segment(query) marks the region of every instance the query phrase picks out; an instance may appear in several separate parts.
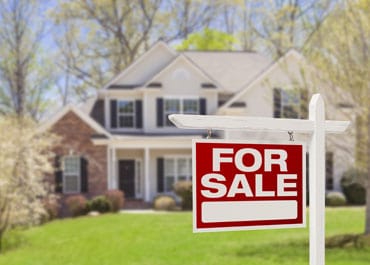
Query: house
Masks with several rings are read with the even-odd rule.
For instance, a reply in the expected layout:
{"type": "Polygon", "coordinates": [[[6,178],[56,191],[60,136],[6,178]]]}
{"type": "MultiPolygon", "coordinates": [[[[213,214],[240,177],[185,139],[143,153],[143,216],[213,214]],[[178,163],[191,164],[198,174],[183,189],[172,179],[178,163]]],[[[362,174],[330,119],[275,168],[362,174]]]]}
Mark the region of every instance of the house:
{"type": "MultiPolygon", "coordinates": [[[[194,51],[176,52],[163,42],[159,42],[100,90],[95,97],[81,106],[66,106],[41,126],[43,130],[49,130],[61,136],[61,143],[55,150],[55,175],[51,181],[55,184],[56,191],[66,195],[82,193],[89,197],[104,193],[107,189],[120,189],[124,191],[126,199],[150,202],[159,194],[171,194],[174,182],[192,179],[191,159],[191,141],[195,138],[203,138],[208,132],[177,129],[168,119],[167,115],[175,113],[211,115],[242,115],[272,117],[307,118],[307,98],[313,91],[311,87],[315,85],[309,77],[309,70],[303,74],[302,67],[306,67],[304,58],[296,51],[292,50],[276,61],[272,61],[262,55],[251,52],[212,52],[194,51]]],[[[341,175],[351,161],[346,156],[346,152],[328,141],[327,168],[327,189],[340,189],[340,181],[341,175]]],[[[234,132],[213,132],[213,137],[247,139],[289,140],[288,135],[279,134],[269,135],[253,132],[234,132]]],[[[309,135],[295,135],[297,140],[308,141],[309,135]]],[[[336,105],[332,104],[331,112],[336,114],[336,105]]],[[[346,145],[353,144],[351,140],[346,145]]]]}

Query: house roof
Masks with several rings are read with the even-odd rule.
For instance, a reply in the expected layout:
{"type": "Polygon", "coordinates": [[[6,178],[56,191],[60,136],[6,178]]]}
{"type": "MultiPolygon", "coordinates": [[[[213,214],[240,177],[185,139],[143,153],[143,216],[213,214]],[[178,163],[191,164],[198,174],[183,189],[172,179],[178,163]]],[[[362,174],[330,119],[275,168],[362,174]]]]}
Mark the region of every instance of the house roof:
{"type": "Polygon", "coordinates": [[[250,82],[271,63],[270,59],[260,54],[254,52],[232,51],[182,51],[178,52],[172,49],[165,43],[161,41],[155,44],[146,52],[107,84],[103,89],[135,89],[144,86],[148,86],[162,72],[180,58],[185,57],[195,68],[219,87],[226,92],[234,94],[240,91],[246,83],[250,82]],[[154,63],[149,60],[151,54],[160,50],[172,58],[145,81],[139,84],[126,83],[122,83],[126,76],[130,74],[137,66],[147,60],[149,64],[154,63]]]}
{"type": "Polygon", "coordinates": [[[285,61],[287,57],[292,56],[298,58],[301,62],[305,58],[297,51],[293,49],[291,49],[281,57],[276,60],[271,62],[261,69],[260,70],[257,74],[246,82],[244,84],[239,91],[236,92],[232,98],[219,108],[220,110],[231,106],[236,102],[251,89],[254,85],[262,80],[274,69],[277,67],[281,66],[281,64],[285,61]]]}
{"type": "Polygon", "coordinates": [[[59,111],[49,119],[42,122],[39,128],[38,129],[39,132],[43,132],[49,129],[55,124],[69,112],[71,111],[77,115],[82,120],[93,129],[97,132],[97,134],[106,136],[108,138],[112,137],[111,136],[109,132],[108,132],[99,124],[87,114],[75,106],[74,106],[70,104],[65,106],[59,111]]]}
{"type": "Polygon", "coordinates": [[[253,52],[237,52],[203,51],[187,51],[182,53],[196,64],[200,68],[225,88],[227,92],[234,93],[240,91],[244,84],[248,83],[252,80],[271,63],[271,60],[264,56],[253,52]]]}
{"type": "MultiPolygon", "coordinates": [[[[103,88],[103,90],[110,89],[108,88],[119,89],[133,89],[139,87],[144,84],[140,83],[138,83],[132,84],[133,83],[118,84],[116,83],[120,80],[131,73],[133,71],[135,71],[135,68],[150,57],[150,53],[151,54],[159,50],[166,54],[168,54],[173,60],[176,56],[176,52],[171,49],[167,44],[162,41],[158,41],[158,42],[154,44],[151,48],[144,53],[125,69],[106,84],[103,88]]],[[[165,66],[170,62],[165,62],[165,66]]],[[[151,78],[157,73],[155,73],[149,78],[151,78]]],[[[151,63],[153,62],[148,62],[151,63]]]]}
{"type": "Polygon", "coordinates": [[[148,80],[145,86],[148,86],[153,83],[159,78],[167,71],[174,67],[178,62],[182,61],[182,62],[196,70],[197,73],[204,78],[207,82],[208,83],[203,83],[202,86],[204,88],[215,88],[214,84],[217,87],[221,87],[223,88],[221,84],[219,84],[217,80],[216,80],[205,71],[186,56],[185,55],[180,53],[176,58],[156,74],[152,79],[148,80]]]}
{"type": "Polygon", "coordinates": [[[97,96],[95,95],[86,99],[85,101],[81,102],[77,105],[78,109],[85,113],[85,114],[89,116],[97,99],[97,96]]]}

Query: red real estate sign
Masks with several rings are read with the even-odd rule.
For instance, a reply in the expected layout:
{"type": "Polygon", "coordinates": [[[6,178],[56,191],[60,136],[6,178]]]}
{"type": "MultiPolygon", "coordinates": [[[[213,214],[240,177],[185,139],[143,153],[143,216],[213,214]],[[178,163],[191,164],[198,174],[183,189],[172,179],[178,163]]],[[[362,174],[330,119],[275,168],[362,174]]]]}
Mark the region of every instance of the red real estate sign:
{"type": "Polygon", "coordinates": [[[305,227],[305,152],[303,144],[294,142],[280,144],[235,142],[220,140],[193,140],[193,202],[194,232],[213,231],[246,230],[278,228],[305,227]]]}

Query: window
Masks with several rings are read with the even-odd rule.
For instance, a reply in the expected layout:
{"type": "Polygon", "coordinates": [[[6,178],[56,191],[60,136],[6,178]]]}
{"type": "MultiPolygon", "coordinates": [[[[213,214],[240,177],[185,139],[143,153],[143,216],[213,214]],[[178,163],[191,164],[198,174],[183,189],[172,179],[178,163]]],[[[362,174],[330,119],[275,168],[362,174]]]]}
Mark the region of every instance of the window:
{"type": "Polygon", "coordinates": [[[184,114],[199,114],[199,99],[164,99],[164,109],[163,111],[165,123],[166,126],[174,126],[174,124],[167,117],[171,114],[183,113],[184,114]]]}
{"type": "Polygon", "coordinates": [[[80,157],[76,156],[65,156],[63,162],[64,162],[63,179],[63,192],[66,193],[73,193],[80,192],[80,188],[81,182],[80,184],[81,174],[81,168],[80,157]]]}
{"type": "Polygon", "coordinates": [[[178,99],[166,99],[164,102],[164,112],[165,122],[166,126],[173,126],[172,122],[167,118],[170,114],[180,113],[180,100],[178,99]]]}
{"type": "Polygon", "coordinates": [[[274,117],[277,118],[303,118],[307,115],[305,106],[306,102],[304,102],[307,95],[307,91],[303,90],[284,90],[280,88],[274,88],[274,117]]]}
{"type": "Polygon", "coordinates": [[[135,106],[134,101],[133,101],[121,100],[123,101],[118,101],[117,115],[118,123],[118,128],[134,128],[135,126],[135,106]]]}
{"type": "Polygon", "coordinates": [[[185,114],[199,114],[199,105],[198,100],[190,99],[184,99],[183,102],[183,111],[181,111],[185,114]]]}
{"type": "Polygon", "coordinates": [[[300,93],[294,90],[282,90],[281,99],[281,117],[284,118],[300,118],[300,93]]]}
{"type": "Polygon", "coordinates": [[[192,171],[191,158],[183,157],[179,157],[177,158],[165,158],[164,161],[164,191],[166,192],[170,192],[173,190],[173,186],[176,182],[186,180],[191,180],[192,176],[192,171]]]}

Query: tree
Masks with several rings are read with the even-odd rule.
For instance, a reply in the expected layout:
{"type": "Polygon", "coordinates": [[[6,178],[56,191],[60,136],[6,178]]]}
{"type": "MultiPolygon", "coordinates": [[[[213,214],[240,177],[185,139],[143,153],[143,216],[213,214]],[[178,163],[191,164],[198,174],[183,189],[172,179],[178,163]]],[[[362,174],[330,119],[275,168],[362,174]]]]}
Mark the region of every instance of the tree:
{"type": "Polygon", "coordinates": [[[182,39],[186,39],[189,34],[200,31],[205,28],[209,27],[216,20],[220,14],[223,1],[217,0],[169,0],[164,2],[158,22],[161,30],[157,33],[167,41],[170,41],[182,39]]]}
{"type": "Polygon", "coordinates": [[[52,67],[47,57],[43,55],[42,50],[41,41],[43,37],[45,26],[43,19],[40,15],[42,8],[38,1],[20,0],[9,0],[0,2],[0,23],[1,21],[0,35],[0,113],[16,113],[17,115],[30,114],[35,118],[39,118],[46,109],[47,103],[47,94],[50,90],[53,79],[52,73],[52,67]]]}
{"type": "Polygon", "coordinates": [[[64,1],[60,0],[57,5],[51,13],[58,31],[55,35],[55,39],[59,50],[60,56],[59,65],[62,70],[75,78],[76,88],[77,94],[85,98],[88,88],[99,89],[111,78],[119,73],[128,65],[133,62],[137,55],[148,48],[148,43],[152,42],[150,35],[154,26],[154,22],[161,4],[163,0],[147,0],[133,1],[125,0],[121,1],[111,0],[98,0],[86,1],[82,0],[72,1],[64,1]]]}
{"type": "Polygon", "coordinates": [[[333,0],[280,0],[276,1],[257,0],[255,1],[244,1],[244,12],[238,18],[243,23],[242,37],[244,43],[248,43],[248,37],[244,34],[248,34],[249,38],[257,42],[259,46],[274,58],[278,58],[285,54],[291,48],[301,48],[311,36],[311,34],[317,30],[328,14],[332,5],[333,0]]]}
{"type": "Polygon", "coordinates": [[[136,59],[138,55],[149,49],[152,44],[160,39],[169,42],[185,38],[190,34],[203,28],[211,23],[215,18],[218,11],[219,1],[209,0],[205,1],[195,0],[172,0],[168,1],[158,0],[140,0],[136,1],[124,0],[93,0],[89,1],[81,0],[71,1],[59,0],[58,3],[50,14],[55,23],[56,31],[55,38],[61,58],[57,62],[62,75],[68,75],[68,79],[63,79],[63,85],[59,84],[58,91],[62,94],[65,102],[67,83],[73,83],[71,94],[75,93],[82,99],[86,98],[90,92],[100,88],[116,75],[122,71],[136,59]]]}
{"type": "MultiPolygon", "coordinates": [[[[320,71],[336,86],[349,92],[356,106],[355,110],[359,118],[362,122],[358,130],[360,130],[362,139],[358,139],[357,148],[364,148],[363,156],[358,156],[357,165],[362,165],[366,168],[368,177],[367,184],[367,197],[365,233],[370,235],[370,140],[370,64],[370,4],[368,0],[350,1],[344,0],[338,4],[319,30],[314,35],[307,45],[307,50],[312,60],[320,71]]],[[[340,93],[346,96],[346,93],[340,93]]]]}
{"type": "Polygon", "coordinates": [[[38,134],[35,122],[30,119],[24,118],[17,116],[0,116],[0,186],[0,252],[2,248],[2,240],[6,231],[11,228],[18,226],[26,226],[38,224],[43,216],[46,214],[43,205],[43,198],[54,200],[54,196],[50,196],[49,192],[51,187],[44,180],[45,173],[51,173],[52,167],[50,161],[50,147],[55,140],[54,136],[46,134],[42,135],[38,134]]]}
{"type": "Polygon", "coordinates": [[[189,35],[187,39],[183,40],[183,42],[176,48],[179,50],[232,50],[235,46],[237,42],[236,38],[229,34],[213,29],[205,28],[202,32],[198,33],[193,33],[189,35]]]}

